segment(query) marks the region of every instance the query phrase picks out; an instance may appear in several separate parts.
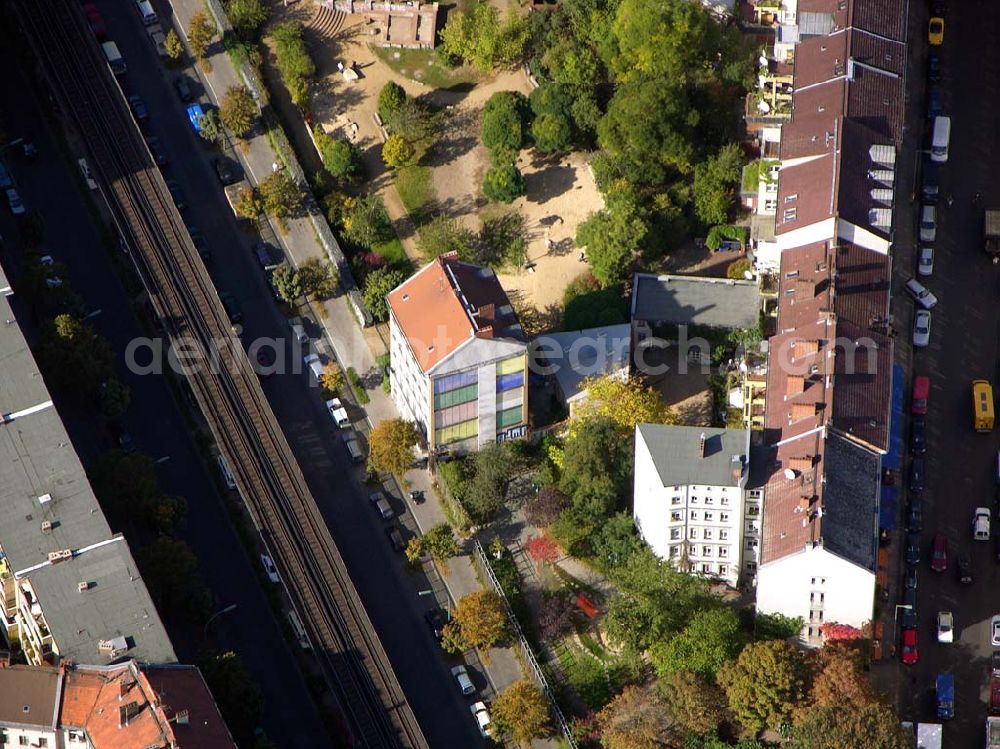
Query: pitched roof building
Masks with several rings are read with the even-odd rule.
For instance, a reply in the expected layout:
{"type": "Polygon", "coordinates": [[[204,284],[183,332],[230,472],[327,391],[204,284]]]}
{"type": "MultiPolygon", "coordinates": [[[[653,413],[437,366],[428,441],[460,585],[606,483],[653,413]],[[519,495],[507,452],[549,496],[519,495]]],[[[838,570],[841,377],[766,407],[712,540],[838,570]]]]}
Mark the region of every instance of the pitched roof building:
{"type": "Polygon", "coordinates": [[[236,746],[208,688],[197,667],[181,665],[141,666],[131,660],[124,663],[108,666],[77,666],[67,662],[58,667],[0,665],[0,745],[45,747],[80,746],[89,749],[224,749],[236,746]]]}
{"type": "Polygon", "coordinates": [[[430,263],[388,294],[390,337],[390,392],[402,415],[418,424],[432,453],[443,448],[456,452],[475,450],[483,445],[523,436],[527,431],[527,343],[519,321],[493,270],[460,261],[455,254],[445,254],[430,263]]]}

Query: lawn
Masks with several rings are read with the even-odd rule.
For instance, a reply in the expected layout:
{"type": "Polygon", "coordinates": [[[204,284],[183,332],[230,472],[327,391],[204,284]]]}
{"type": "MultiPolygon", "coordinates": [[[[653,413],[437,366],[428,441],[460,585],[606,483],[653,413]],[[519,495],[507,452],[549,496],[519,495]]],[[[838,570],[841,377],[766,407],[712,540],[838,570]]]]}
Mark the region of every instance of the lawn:
{"type": "Polygon", "coordinates": [[[395,183],[400,198],[415,224],[420,225],[428,218],[422,214],[433,198],[433,189],[431,185],[431,167],[413,164],[396,170],[395,183]]]}
{"type": "Polygon", "coordinates": [[[433,50],[415,49],[401,49],[378,47],[372,47],[372,52],[398,74],[421,82],[432,88],[448,88],[459,85],[476,83],[478,76],[475,70],[467,65],[450,69],[441,64],[433,50]]]}
{"type": "Polygon", "coordinates": [[[399,238],[394,236],[393,238],[387,241],[376,245],[372,251],[384,257],[390,266],[408,273],[412,272],[412,264],[407,255],[399,238]]]}

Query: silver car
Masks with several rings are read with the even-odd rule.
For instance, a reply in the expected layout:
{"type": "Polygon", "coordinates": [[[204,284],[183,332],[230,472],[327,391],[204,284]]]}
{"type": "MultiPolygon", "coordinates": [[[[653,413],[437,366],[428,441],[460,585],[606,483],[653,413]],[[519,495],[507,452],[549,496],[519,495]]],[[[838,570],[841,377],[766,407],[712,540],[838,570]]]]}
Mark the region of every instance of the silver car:
{"type": "Polygon", "coordinates": [[[931,323],[931,313],[926,310],[917,310],[915,318],[913,336],[913,347],[927,347],[929,344],[929,339],[931,323]]]}

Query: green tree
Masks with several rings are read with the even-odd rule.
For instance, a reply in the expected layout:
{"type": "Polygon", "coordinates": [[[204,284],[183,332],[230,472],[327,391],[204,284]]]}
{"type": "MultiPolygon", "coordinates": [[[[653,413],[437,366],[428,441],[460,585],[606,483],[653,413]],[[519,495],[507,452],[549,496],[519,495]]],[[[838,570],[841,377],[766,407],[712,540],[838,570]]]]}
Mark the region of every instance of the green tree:
{"type": "Polygon", "coordinates": [[[878,702],[857,705],[849,703],[812,708],[802,711],[792,730],[792,740],[789,745],[793,749],[842,749],[847,746],[853,749],[908,749],[913,746],[912,727],[907,731],[900,724],[899,719],[890,707],[878,702]]]}
{"type": "Polygon", "coordinates": [[[451,622],[445,626],[445,630],[450,632],[450,638],[459,646],[457,652],[470,648],[479,649],[484,659],[488,657],[488,650],[502,640],[508,632],[506,615],[500,598],[494,592],[482,590],[469,594],[459,600],[453,612],[451,622]]]}
{"type": "Polygon", "coordinates": [[[595,416],[579,421],[567,440],[563,459],[561,489],[573,497],[573,507],[595,519],[603,519],[613,513],[631,479],[632,459],[632,447],[627,435],[624,439],[621,431],[613,421],[605,417],[595,416]]]}
{"type": "Polygon", "coordinates": [[[618,7],[612,29],[617,45],[617,54],[611,64],[618,77],[624,80],[641,77],[652,79],[686,81],[701,75],[721,50],[721,33],[718,26],[701,5],[680,0],[667,0],[652,5],[635,0],[622,0],[618,7]]]}
{"type": "Polygon", "coordinates": [[[289,21],[274,26],[271,35],[275,42],[275,56],[278,70],[294,104],[305,112],[309,106],[309,93],[311,82],[316,72],[316,67],[310,55],[302,35],[303,31],[302,24],[296,21],[289,21]]]}
{"type": "Polygon", "coordinates": [[[206,59],[207,51],[217,33],[217,28],[204,12],[199,10],[194,13],[189,21],[188,36],[188,42],[193,55],[200,60],[206,59]]]}
{"type": "Polygon", "coordinates": [[[498,11],[486,2],[477,2],[468,13],[457,11],[450,13],[446,26],[440,31],[441,47],[444,54],[466,60],[482,71],[487,72],[499,67],[511,66],[521,58],[528,39],[528,26],[512,7],[502,20],[498,11]]]}
{"type": "Polygon", "coordinates": [[[386,298],[389,292],[404,281],[406,277],[403,272],[392,268],[384,267],[372,271],[366,276],[363,286],[363,299],[368,310],[377,321],[384,321],[388,319],[388,303],[386,298]]]}
{"type": "Polygon", "coordinates": [[[727,268],[727,278],[735,280],[745,280],[745,273],[751,270],[751,263],[745,258],[740,258],[740,259],[730,264],[727,268]]]}
{"type": "Polygon", "coordinates": [[[199,129],[198,133],[201,138],[208,142],[213,144],[218,143],[222,136],[223,132],[219,114],[216,110],[210,109],[203,114],[198,120],[199,129]]]}
{"type": "Polygon", "coordinates": [[[757,612],[754,621],[754,639],[759,641],[773,639],[785,640],[797,636],[801,633],[804,622],[801,618],[785,616],[779,613],[768,614],[757,612]]]}
{"type": "Polygon", "coordinates": [[[46,380],[52,386],[74,396],[95,399],[100,397],[99,389],[102,383],[113,375],[114,354],[107,340],[98,335],[88,326],[72,315],[60,314],[43,331],[39,355],[46,380]]]}
{"type": "Polygon", "coordinates": [[[610,638],[637,652],[647,649],[651,643],[664,640],[683,629],[695,612],[707,607],[711,602],[707,584],[704,580],[678,571],[668,562],[657,558],[647,546],[633,554],[623,563],[610,571],[609,576],[619,589],[611,600],[605,620],[605,629],[610,638]]]}
{"type": "Polygon", "coordinates": [[[392,168],[404,166],[412,160],[415,154],[415,148],[400,135],[392,134],[382,146],[382,158],[384,162],[388,167],[392,168]]]}
{"type": "Polygon", "coordinates": [[[793,710],[803,697],[805,672],[803,657],[796,648],[784,641],[771,640],[752,643],[743,649],[735,663],[718,674],[719,682],[726,693],[729,706],[741,724],[754,733],[758,733],[766,728],[776,728],[789,721],[793,710]]]}
{"type": "Polygon", "coordinates": [[[450,525],[443,523],[432,527],[423,537],[423,548],[439,565],[446,565],[447,559],[457,556],[461,553],[461,549],[450,525]]]}
{"type": "Polygon", "coordinates": [[[726,701],[724,693],[718,686],[690,672],[675,672],[660,681],[660,690],[667,710],[685,731],[703,736],[716,729],[726,716],[726,701]]]}
{"type": "Polygon", "coordinates": [[[160,493],[155,463],[149,456],[137,452],[126,454],[119,450],[114,450],[103,454],[93,467],[89,474],[93,488],[100,502],[102,508],[107,514],[138,519],[146,507],[153,503],[160,493]]]}
{"type": "Polygon", "coordinates": [[[595,378],[589,378],[584,381],[588,396],[586,401],[578,407],[575,419],[569,430],[571,436],[577,426],[584,423],[587,418],[607,418],[616,424],[624,436],[630,437],[639,423],[663,424],[670,423],[675,419],[657,391],[636,378],[622,379],[606,375],[595,378]]]}
{"type": "Polygon", "coordinates": [[[160,495],[147,505],[147,518],[150,524],[159,534],[173,534],[182,522],[187,510],[187,502],[181,497],[160,495]]]}
{"type": "Polygon", "coordinates": [[[673,175],[688,173],[695,158],[695,135],[700,122],[699,112],[690,102],[687,92],[675,83],[658,79],[643,79],[617,87],[598,128],[600,144],[619,160],[619,165],[630,182],[637,184],[660,184],[673,175]]]}
{"type": "Polygon", "coordinates": [[[384,85],[379,94],[377,107],[377,111],[384,124],[386,119],[400,109],[408,97],[404,89],[397,83],[390,81],[384,85]]]}
{"type": "Polygon", "coordinates": [[[184,52],[184,47],[178,35],[175,30],[171,29],[167,32],[164,42],[164,46],[168,56],[172,60],[179,60],[184,52]]]}
{"type": "Polygon", "coordinates": [[[426,223],[419,227],[418,244],[425,259],[429,261],[440,255],[448,253],[457,253],[460,258],[468,259],[475,242],[475,235],[461,222],[442,213],[434,217],[426,223]]]}
{"type": "Polygon", "coordinates": [[[667,709],[661,693],[652,685],[637,686],[629,685],[597,714],[597,718],[602,746],[606,749],[663,749],[680,746],[681,735],[675,720],[667,709]]]}
{"type": "Polygon", "coordinates": [[[109,419],[118,419],[124,414],[130,403],[130,389],[116,377],[111,377],[101,383],[99,394],[99,407],[102,414],[109,419]]]}
{"type": "Polygon", "coordinates": [[[328,172],[337,179],[343,182],[351,183],[355,181],[361,176],[363,169],[363,163],[361,151],[356,145],[344,139],[334,139],[322,132],[321,127],[317,125],[316,132],[316,143],[321,155],[324,166],[328,172]]]}
{"type": "Polygon", "coordinates": [[[391,239],[393,235],[392,223],[381,196],[372,193],[358,198],[348,210],[344,218],[344,234],[348,240],[367,249],[371,249],[378,245],[391,239]]]}
{"type": "Polygon", "coordinates": [[[630,514],[621,512],[613,515],[601,524],[590,539],[591,552],[595,561],[606,569],[611,569],[625,563],[631,556],[642,548],[642,543],[636,533],[635,525],[630,514]]]}
{"type": "Polygon", "coordinates": [[[287,303],[293,305],[305,295],[305,292],[300,274],[288,264],[283,264],[275,268],[271,275],[279,296],[287,303]]]}
{"type": "Polygon", "coordinates": [[[680,672],[691,672],[709,680],[714,680],[716,675],[726,662],[736,658],[744,641],[738,617],[729,608],[716,608],[696,612],[682,631],[667,641],[652,644],[650,654],[655,668],[661,678],[680,672]]]}
{"type": "Polygon", "coordinates": [[[484,178],[483,191],[487,198],[499,202],[510,203],[526,193],[526,186],[522,174],[514,164],[493,167],[487,171],[484,178]]]}
{"type": "Polygon", "coordinates": [[[481,139],[488,149],[504,149],[516,153],[524,146],[529,110],[528,100],[518,91],[499,91],[490,96],[484,105],[481,128],[481,139]]]}
{"type": "Polygon", "coordinates": [[[201,669],[205,679],[227,724],[234,727],[233,735],[238,735],[237,730],[243,730],[249,735],[253,735],[253,730],[259,723],[263,705],[259,689],[240,659],[235,653],[228,651],[210,658],[202,662],[201,669]]]}
{"type": "Polygon", "coordinates": [[[263,201],[255,189],[251,187],[238,190],[234,204],[234,211],[238,216],[254,220],[257,219],[264,210],[264,205],[263,201]]]}
{"type": "Polygon", "coordinates": [[[383,471],[400,477],[413,466],[414,458],[413,448],[419,443],[420,435],[414,423],[400,418],[394,418],[381,421],[369,432],[369,469],[377,471],[383,471]]]}
{"type": "Polygon", "coordinates": [[[735,187],[739,184],[745,159],[740,144],[732,143],[722,147],[718,153],[695,166],[694,175],[694,207],[698,219],[708,226],[722,224],[727,221],[729,212],[735,200],[735,187]]]}
{"type": "Polygon", "coordinates": [[[223,125],[239,138],[243,138],[254,128],[259,112],[257,104],[248,88],[244,85],[230,86],[223,97],[220,107],[220,115],[223,125]]]}
{"type": "Polygon", "coordinates": [[[572,131],[569,119],[562,114],[546,112],[535,118],[531,131],[537,150],[547,153],[568,151],[572,142],[572,131]]]}
{"type": "Polygon", "coordinates": [[[383,125],[390,134],[396,134],[401,136],[411,143],[415,143],[433,136],[441,120],[441,116],[431,111],[422,101],[408,97],[383,118],[383,125]]]}
{"type": "Polygon", "coordinates": [[[497,696],[492,705],[492,718],[500,735],[509,735],[518,743],[524,745],[536,738],[541,738],[549,734],[550,715],[548,701],[538,686],[532,681],[522,680],[511,685],[497,696]]]}
{"type": "Polygon", "coordinates": [[[268,7],[264,0],[229,0],[226,4],[226,12],[234,29],[241,38],[248,41],[255,41],[260,30],[268,20],[270,12],[268,7]]]}
{"type": "Polygon", "coordinates": [[[470,516],[476,523],[484,524],[504,507],[506,486],[509,479],[509,469],[510,457],[504,446],[495,443],[484,447],[472,457],[473,473],[465,488],[463,503],[470,516]]]}
{"type": "Polygon", "coordinates": [[[586,258],[594,276],[604,288],[614,286],[620,282],[629,264],[641,249],[649,229],[646,217],[633,196],[609,196],[606,208],[590,215],[584,222],[578,225],[575,238],[577,245],[586,248],[586,258]]]}
{"type": "Polygon", "coordinates": [[[527,233],[526,221],[523,213],[517,209],[489,215],[483,218],[481,227],[469,252],[463,259],[477,264],[486,265],[496,268],[505,267],[520,267],[524,262],[527,233]]]}
{"type": "Polygon", "coordinates": [[[284,171],[278,171],[267,175],[259,184],[258,191],[263,203],[265,211],[269,214],[279,217],[286,217],[299,211],[303,203],[303,194],[293,178],[284,171]]]}
{"type": "Polygon", "coordinates": [[[336,267],[328,260],[312,257],[303,262],[297,271],[304,295],[317,299],[326,299],[333,296],[339,283],[339,273],[336,267]]]}
{"type": "Polygon", "coordinates": [[[197,559],[189,546],[182,541],[164,536],[153,541],[140,549],[136,556],[136,560],[150,594],[160,610],[178,611],[188,603],[196,583],[197,559]]]}

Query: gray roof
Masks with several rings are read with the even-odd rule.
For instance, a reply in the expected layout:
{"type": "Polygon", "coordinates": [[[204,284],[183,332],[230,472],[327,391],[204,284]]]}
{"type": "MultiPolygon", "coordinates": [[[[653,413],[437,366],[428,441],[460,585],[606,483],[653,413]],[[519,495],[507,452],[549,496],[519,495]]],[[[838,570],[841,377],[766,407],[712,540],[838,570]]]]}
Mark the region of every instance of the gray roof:
{"type": "Polygon", "coordinates": [[[635,275],[633,288],[631,313],[632,321],[641,320],[653,323],[697,325],[721,328],[738,329],[757,327],[759,320],[760,299],[758,284],[752,281],[687,276],[640,274],[635,275]]]}
{"type": "Polygon", "coordinates": [[[587,379],[617,372],[629,366],[631,343],[631,327],[629,323],[613,325],[577,331],[546,334],[535,339],[532,343],[532,351],[537,350],[540,357],[544,356],[550,366],[565,400],[569,400],[581,391],[581,383],[587,379]]]}
{"type": "Polygon", "coordinates": [[[693,484],[719,486],[742,486],[746,480],[749,442],[749,431],[745,430],[645,424],[638,424],[637,429],[637,442],[642,441],[650,454],[658,474],[664,486],[679,486],[693,484]],[[700,458],[700,445],[702,434],[705,438],[705,456],[700,458]]]}
{"type": "MultiPolygon", "coordinates": [[[[86,474],[46,388],[35,361],[17,324],[0,325],[0,369],[3,375],[0,408],[4,423],[0,427],[0,549],[18,580],[28,580],[60,654],[81,663],[104,664],[114,659],[98,650],[98,641],[124,637],[129,647],[124,655],[145,662],[176,662],[174,651],[124,538],[111,531],[87,479],[86,474]],[[48,554],[70,549],[72,557],[50,563],[48,554]],[[49,521],[52,528],[42,531],[42,521],[49,521]],[[78,584],[88,582],[88,590],[81,592],[78,584]]],[[[9,322],[15,320],[6,296],[0,299],[0,315],[9,322]]]]}
{"type": "Polygon", "coordinates": [[[877,529],[880,480],[880,456],[831,431],[827,437],[824,452],[825,484],[822,501],[823,518],[821,528],[824,548],[872,572],[876,569],[878,534],[877,529]]]}

